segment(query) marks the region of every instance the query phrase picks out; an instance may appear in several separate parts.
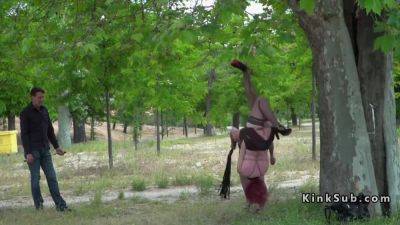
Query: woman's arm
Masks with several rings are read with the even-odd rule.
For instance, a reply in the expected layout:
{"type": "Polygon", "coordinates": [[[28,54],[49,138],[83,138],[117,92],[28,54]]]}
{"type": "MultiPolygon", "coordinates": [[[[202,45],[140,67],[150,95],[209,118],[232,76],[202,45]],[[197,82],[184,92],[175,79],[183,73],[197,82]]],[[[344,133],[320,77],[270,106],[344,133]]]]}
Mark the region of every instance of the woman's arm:
{"type": "Polygon", "coordinates": [[[276,161],[274,154],[274,145],[272,142],[271,145],[269,149],[270,153],[270,161],[271,165],[274,165],[276,161]]]}
{"type": "Polygon", "coordinates": [[[239,156],[237,166],[237,171],[240,175],[240,169],[241,169],[245,154],[246,148],[245,143],[243,140],[240,146],[239,152],[239,156]]]}

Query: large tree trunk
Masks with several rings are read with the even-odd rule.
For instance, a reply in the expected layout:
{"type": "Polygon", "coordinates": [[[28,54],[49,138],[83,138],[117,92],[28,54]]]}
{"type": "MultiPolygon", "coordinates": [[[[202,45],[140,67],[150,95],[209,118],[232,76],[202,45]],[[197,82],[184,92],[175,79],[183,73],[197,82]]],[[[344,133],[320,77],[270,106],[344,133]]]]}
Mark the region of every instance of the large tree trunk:
{"type": "Polygon", "coordinates": [[[108,150],[109,162],[109,168],[112,169],[113,167],[113,160],[112,143],[111,129],[110,118],[110,94],[108,90],[107,90],[105,94],[106,96],[106,112],[107,130],[108,150]]]}
{"type": "Polygon", "coordinates": [[[206,106],[205,115],[207,123],[204,129],[204,133],[206,136],[210,136],[214,135],[214,129],[210,121],[211,102],[212,96],[211,90],[213,84],[216,79],[216,72],[214,68],[210,71],[208,82],[208,93],[206,99],[206,106]]]}
{"type": "MultiPolygon", "coordinates": [[[[305,31],[310,43],[313,55],[313,65],[316,76],[319,98],[319,112],[321,137],[320,172],[320,194],[331,193],[345,194],[361,192],[370,195],[377,195],[378,193],[371,153],[371,147],[367,131],[366,118],[359,115],[364,115],[359,79],[357,71],[356,61],[352,47],[352,43],[343,15],[343,6],[341,1],[322,0],[316,4],[315,14],[311,16],[298,9],[298,1],[292,0],[292,5],[300,20],[300,25],[305,31]]],[[[380,203],[372,204],[371,214],[381,214],[380,203]]]]}
{"type": "Polygon", "coordinates": [[[397,143],[395,119],[395,101],[393,93],[392,66],[392,59],[391,54],[385,54],[379,51],[374,51],[373,47],[375,38],[381,35],[374,32],[374,21],[372,16],[367,16],[365,12],[359,12],[357,19],[353,17],[353,24],[356,23],[358,27],[353,27],[349,26],[349,30],[353,31],[355,43],[354,48],[357,49],[358,57],[358,74],[360,81],[363,104],[371,148],[378,191],[380,195],[390,195],[392,204],[383,204],[383,213],[388,214],[391,206],[393,211],[397,210],[397,204],[400,199],[397,199],[400,192],[399,174],[400,174],[399,158],[396,147],[397,143]]]}
{"type": "Polygon", "coordinates": [[[316,135],[315,116],[315,105],[316,87],[315,77],[316,73],[314,72],[313,71],[312,80],[312,87],[311,106],[311,110],[312,128],[312,160],[315,161],[316,161],[316,135]]]}
{"type": "Polygon", "coordinates": [[[79,143],[86,142],[86,137],[85,124],[85,120],[77,118],[76,119],[73,115],[73,142],[75,143],[79,143]]]}
{"type": "Polygon", "coordinates": [[[16,129],[15,126],[16,128],[15,123],[15,115],[12,113],[11,113],[7,116],[8,124],[8,130],[14,130],[16,129]]]}
{"type": "Polygon", "coordinates": [[[58,140],[60,145],[64,148],[68,148],[72,145],[71,138],[71,117],[69,109],[66,105],[61,105],[59,106],[58,107],[58,140]]]}

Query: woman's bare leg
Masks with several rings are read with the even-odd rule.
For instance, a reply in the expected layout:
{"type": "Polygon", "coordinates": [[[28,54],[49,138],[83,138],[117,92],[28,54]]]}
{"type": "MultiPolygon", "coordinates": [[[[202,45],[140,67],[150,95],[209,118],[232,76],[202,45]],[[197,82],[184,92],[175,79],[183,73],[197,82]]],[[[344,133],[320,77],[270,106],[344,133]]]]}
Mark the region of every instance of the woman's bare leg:
{"type": "Polygon", "coordinates": [[[264,116],[265,118],[266,119],[272,122],[272,126],[277,127],[279,126],[279,123],[276,117],[272,111],[269,104],[268,100],[263,98],[258,98],[257,92],[251,81],[251,76],[252,72],[248,66],[241,62],[237,60],[233,60],[231,63],[232,66],[239,69],[243,72],[243,82],[247,99],[251,109],[255,104],[260,104],[260,114],[264,116]],[[257,102],[258,99],[261,102],[257,102]]]}
{"type": "MultiPolygon", "coordinates": [[[[248,186],[249,182],[250,182],[248,178],[240,175],[240,179],[243,190],[243,192],[245,191],[247,186],[248,186]]],[[[250,207],[250,203],[246,197],[246,208],[249,209],[250,207]]]]}
{"type": "Polygon", "coordinates": [[[268,100],[264,98],[259,98],[259,103],[260,109],[259,107],[260,112],[265,118],[266,119],[270,122],[271,122],[273,127],[278,127],[279,125],[279,123],[275,115],[272,111],[269,104],[268,100]]]}
{"type": "Polygon", "coordinates": [[[232,66],[239,69],[243,72],[243,81],[246,95],[250,108],[253,107],[254,103],[255,103],[257,98],[257,94],[256,90],[252,84],[251,81],[251,70],[243,63],[237,60],[233,60],[231,63],[232,66]]]}

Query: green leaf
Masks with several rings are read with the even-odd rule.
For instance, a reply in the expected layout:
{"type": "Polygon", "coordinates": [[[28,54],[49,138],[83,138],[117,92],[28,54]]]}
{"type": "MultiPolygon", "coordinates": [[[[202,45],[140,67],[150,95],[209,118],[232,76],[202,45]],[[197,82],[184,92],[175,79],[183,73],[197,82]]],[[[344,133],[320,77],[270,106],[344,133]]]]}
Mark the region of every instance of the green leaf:
{"type": "Polygon", "coordinates": [[[95,53],[97,49],[97,46],[96,45],[92,43],[89,43],[85,45],[84,48],[84,52],[87,53],[95,53]]]}
{"type": "Polygon", "coordinates": [[[359,4],[363,9],[364,7],[367,13],[373,12],[377,14],[380,14],[384,7],[384,4],[382,0],[359,0],[359,4]]]}
{"type": "Polygon", "coordinates": [[[309,14],[313,14],[313,13],[315,6],[315,0],[300,0],[300,8],[306,11],[308,15],[309,14]]]}
{"type": "Polygon", "coordinates": [[[396,39],[395,36],[391,35],[385,35],[380,37],[379,37],[375,40],[374,47],[375,50],[380,50],[386,53],[390,51],[394,48],[396,43],[396,39]]]}
{"type": "Polygon", "coordinates": [[[384,5],[390,8],[395,7],[397,4],[396,0],[381,0],[383,1],[383,5],[384,5]]]}
{"type": "Polygon", "coordinates": [[[132,39],[138,42],[141,42],[142,41],[144,36],[142,35],[144,34],[138,33],[134,34],[131,36],[132,39]]]}
{"type": "Polygon", "coordinates": [[[0,114],[3,114],[5,112],[6,108],[5,103],[4,105],[3,101],[0,101],[0,114]]]}

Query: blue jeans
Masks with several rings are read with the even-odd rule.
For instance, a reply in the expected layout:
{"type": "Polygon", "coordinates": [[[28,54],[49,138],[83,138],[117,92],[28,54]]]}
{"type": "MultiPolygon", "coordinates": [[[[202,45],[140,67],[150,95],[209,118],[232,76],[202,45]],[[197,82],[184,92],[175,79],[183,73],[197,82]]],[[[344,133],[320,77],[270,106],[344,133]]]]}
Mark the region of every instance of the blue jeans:
{"type": "Polygon", "coordinates": [[[66,207],[66,203],[60,194],[55,170],[53,165],[52,158],[50,151],[47,147],[46,149],[34,150],[32,152],[33,157],[35,158],[34,162],[30,165],[28,164],[31,176],[31,190],[34,202],[36,208],[40,208],[43,204],[43,199],[41,194],[40,185],[39,180],[40,182],[40,167],[41,167],[45,175],[52,198],[57,208],[61,208],[66,207]]]}

